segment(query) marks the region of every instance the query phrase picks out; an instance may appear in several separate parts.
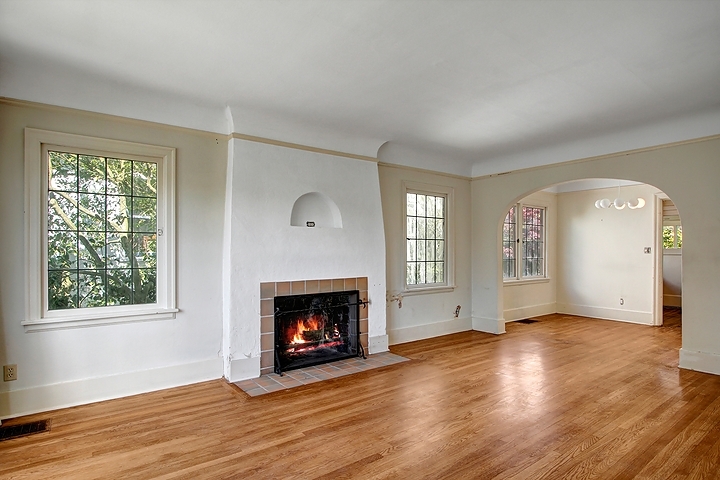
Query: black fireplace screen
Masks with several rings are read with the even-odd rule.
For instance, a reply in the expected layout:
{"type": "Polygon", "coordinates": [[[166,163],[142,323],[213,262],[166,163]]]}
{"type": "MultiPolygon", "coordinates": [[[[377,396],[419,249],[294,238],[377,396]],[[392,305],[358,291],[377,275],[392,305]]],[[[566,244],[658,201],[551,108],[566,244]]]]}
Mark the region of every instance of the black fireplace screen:
{"type": "Polygon", "coordinates": [[[275,370],[278,374],[283,371],[310,366],[360,355],[359,330],[359,290],[350,291],[274,297],[275,315],[275,370]]]}

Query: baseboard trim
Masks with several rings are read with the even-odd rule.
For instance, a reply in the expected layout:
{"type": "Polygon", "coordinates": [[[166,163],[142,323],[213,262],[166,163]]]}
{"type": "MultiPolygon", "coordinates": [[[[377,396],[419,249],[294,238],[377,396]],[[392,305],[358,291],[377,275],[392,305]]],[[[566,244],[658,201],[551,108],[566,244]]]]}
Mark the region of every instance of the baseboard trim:
{"type": "Polygon", "coordinates": [[[652,312],[648,312],[620,309],[582,305],[557,303],[557,313],[575,315],[637,324],[648,325],[653,325],[653,316],[652,312]]]}
{"type": "Polygon", "coordinates": [[[389,340],[388,335],[379,335],[381,336],[368,337],[368,353],[372,354],[390,351],[389,350],[389,340]]]}
{"type": "Polygon", "coordinates": [[[678,307],[682,307],[682,297],[681,295],[677,295],[665,294],[663,297],[663,305],[666,306],[678,307]]]}
{"type": "Polygon", "coordinates": [[[472,317],[472,330],[495,334],[505,334],[505,320],[502,318],[499,319],[483,317],[472,317]]]}
{"type": "Polygon", "coordinates": [[[716,375],[720,375],[720,355],[712,353],[693,351],[681,348],[679,352],[679,367],[685,369],[697,371],[716,375]]]}
{"type": "Polygon", "coordinates": [[[557,306],[555,302],[551,303],[535,305],[504,310],[503,315],[506,322],[510,322],[537,316],[552,314],[557,312],[557,306]]]}
{"type": "Polygon", "coordinates": [[[197,362],[102,377],[79,380],[55,384],[0,392],[0,419],[27,415],[145,393],[221,378],[223,373],[223,363],[221,357],[197,362]]]}
{"type": "Polygon", "coordinates": [[[459,318],[427,324],[388,330],[389,345],[395,345],[420,340],[437,337],[449,334],[472,330],[472,319],[468,317],[466,318],[459,318]]]}
{"type": "Polygon", "coordinates": [[[261,356],[253,357],[236,359],[232,359],[230,363],[230,369],[229,382],[235,382],[253,378],[257,378],[260,376],[261,362],[261,356]]]}

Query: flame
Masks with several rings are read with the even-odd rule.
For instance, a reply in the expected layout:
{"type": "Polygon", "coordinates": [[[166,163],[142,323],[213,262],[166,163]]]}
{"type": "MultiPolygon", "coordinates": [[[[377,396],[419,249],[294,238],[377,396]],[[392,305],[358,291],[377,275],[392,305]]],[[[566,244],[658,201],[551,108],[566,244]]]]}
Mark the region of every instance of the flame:
{"type": "Polygon", "coordinates": [[[310,331],[321,330],[323,323],[321,319],[320,320],[315,316],[312,317],[307,319],[297,319],[295,329],[295,333],[290,343],[295,344],[309,343],[303,336],[303,332],[310,331]]]}

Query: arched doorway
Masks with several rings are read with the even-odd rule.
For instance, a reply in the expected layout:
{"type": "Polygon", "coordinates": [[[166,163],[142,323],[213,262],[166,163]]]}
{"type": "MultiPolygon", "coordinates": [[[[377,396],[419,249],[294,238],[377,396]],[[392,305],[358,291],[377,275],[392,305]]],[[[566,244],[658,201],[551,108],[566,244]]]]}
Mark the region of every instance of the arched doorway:
{"type": "Polygon", "coordinates": [[[614,179],[583,179],[550,186],[521,197],[509,206],[507,212],[499,222],[501,241],[500,255],[502,282],[501,307],[504,321],[509,322],[550,313],[562,313],[648,325],[663,325],[663,231],[662,198],[669,198],[658,188],[637,182],[614,179]]]}

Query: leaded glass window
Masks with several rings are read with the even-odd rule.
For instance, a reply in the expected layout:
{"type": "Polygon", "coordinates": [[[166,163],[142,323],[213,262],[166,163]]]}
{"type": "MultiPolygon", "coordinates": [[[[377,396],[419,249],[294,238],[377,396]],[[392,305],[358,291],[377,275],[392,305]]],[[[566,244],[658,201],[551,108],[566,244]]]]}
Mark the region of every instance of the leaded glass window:
{"type": "Polygon", "coordinates": [[[158,208],[157,184],[158,178],[157,164],[152,162],[49,150],[47,154],[48,176],[47,201],[47,286],[48,310],[157,303],[157,230],[158,208]]]}
{"type": "Polygon", "coordinates": [[[407,192],[406,197],[406,232],[407,236],[406,253],[406,285],[429,285],[446,283],[446,208],[447,196],[413,192],[407,192]]]}

